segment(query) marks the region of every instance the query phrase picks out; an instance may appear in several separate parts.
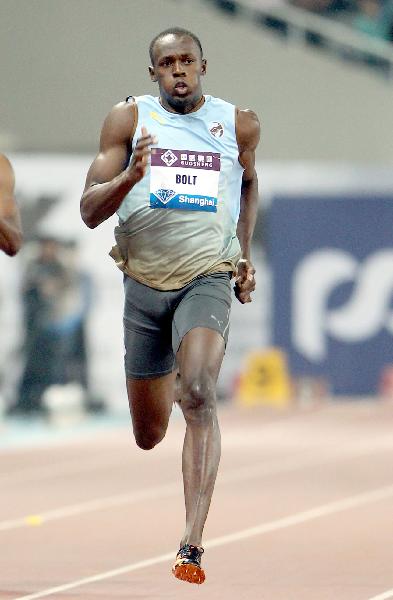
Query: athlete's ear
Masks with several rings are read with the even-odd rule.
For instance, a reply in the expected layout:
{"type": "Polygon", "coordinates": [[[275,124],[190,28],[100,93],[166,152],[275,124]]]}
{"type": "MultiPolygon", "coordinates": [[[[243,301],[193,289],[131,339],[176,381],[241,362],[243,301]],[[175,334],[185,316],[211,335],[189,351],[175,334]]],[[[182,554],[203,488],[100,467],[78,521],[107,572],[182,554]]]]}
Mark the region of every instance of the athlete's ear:
{"type": "Polygon", "coordinates": [[[207,61],[206,59],[202,59],[201,74],[203,77],[206,73],[207,67],[207,61]]]}
{"type": "Polygon", "coordinates": [[[151,80],[151,81],[156,82],[157,82],[157,78],[155,74],[154,67],[150,66],[148,68],[151,80]]]}

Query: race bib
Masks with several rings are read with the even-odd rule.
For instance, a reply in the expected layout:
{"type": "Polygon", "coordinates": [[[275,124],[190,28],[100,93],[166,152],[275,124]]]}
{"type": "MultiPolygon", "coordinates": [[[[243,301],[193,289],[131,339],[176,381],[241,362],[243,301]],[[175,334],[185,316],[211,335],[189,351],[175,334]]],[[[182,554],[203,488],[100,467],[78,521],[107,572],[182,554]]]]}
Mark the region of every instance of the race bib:
{"type": "Polygon", "coordinates": [[[188,210],[212,212],[217,212],[218,187],[220,171],[220,154],[211,152],[180,151],[169,149],[153,148],[151,158],[150,191],[150,207],[155,208],[188,210]]]}

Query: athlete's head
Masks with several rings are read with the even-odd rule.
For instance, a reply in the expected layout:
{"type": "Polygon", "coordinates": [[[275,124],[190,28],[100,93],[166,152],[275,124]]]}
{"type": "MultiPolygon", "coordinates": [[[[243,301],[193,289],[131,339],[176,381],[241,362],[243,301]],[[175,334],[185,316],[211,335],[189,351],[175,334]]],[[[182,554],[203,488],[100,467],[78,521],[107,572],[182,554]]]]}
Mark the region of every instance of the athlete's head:
{"type": "Polygon", "coordinates": [[[199,39],[190,31],[176,27],[164,31],[157,35],[152,41],[149,48],[151,63],[149,70],[152,81],[157,82],[160,90],[161,101],[165,107],[178,112],[188,112],[194,108],[200,100],[202,96],[201,77],[206,73],[206,61],[203,57],[203,51],[199,39]]]}

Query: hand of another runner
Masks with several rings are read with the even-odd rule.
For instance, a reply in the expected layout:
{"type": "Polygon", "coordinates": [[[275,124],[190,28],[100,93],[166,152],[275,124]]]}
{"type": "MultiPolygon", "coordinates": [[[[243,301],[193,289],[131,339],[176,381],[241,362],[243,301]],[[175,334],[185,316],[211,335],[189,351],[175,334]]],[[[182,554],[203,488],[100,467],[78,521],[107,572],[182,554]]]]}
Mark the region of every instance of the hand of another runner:
{"type": "Polygon", "coordinates": [[[237,266],[237,270],[234,289],[236,298],[243,304],[247,303],[252,301],[251,294],[255,289],[256,284],[254,276],[255,274],[255,269],[251,262],[245,259],[240,259],[237,266]]]}
{"type": "Polygon", "coordinates": [[[141,137],[137,140],[130,164],[127,168],[128,174],[132,176],[136,183],[140,181],[144,177],[151,153],[151,145],[155,144],[158,142],[157,137],[150,134],[144,126],[141,127],[141,137]]]}

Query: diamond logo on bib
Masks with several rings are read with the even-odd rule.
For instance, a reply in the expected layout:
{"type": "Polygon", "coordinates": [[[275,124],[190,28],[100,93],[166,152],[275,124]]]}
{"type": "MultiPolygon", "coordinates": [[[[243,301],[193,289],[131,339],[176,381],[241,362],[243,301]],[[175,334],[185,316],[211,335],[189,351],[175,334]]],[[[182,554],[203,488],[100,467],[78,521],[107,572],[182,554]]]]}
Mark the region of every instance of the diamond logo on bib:
{"type": "Polygon", "coordinates": [[[180,150],[155,148],[151,156],[150,185],[150,207],[156,209],[158,208],[210,212],[217,212],[218,192],[218,186],[221,166],[219,153],[188,150],[180,150]]]}
{"type": "Polygon", "coordinates": [[[155,192],[154,193],[161,202],[165,204],[169,202],[176,194],[175,190],[160,189],[155,192]]]}

